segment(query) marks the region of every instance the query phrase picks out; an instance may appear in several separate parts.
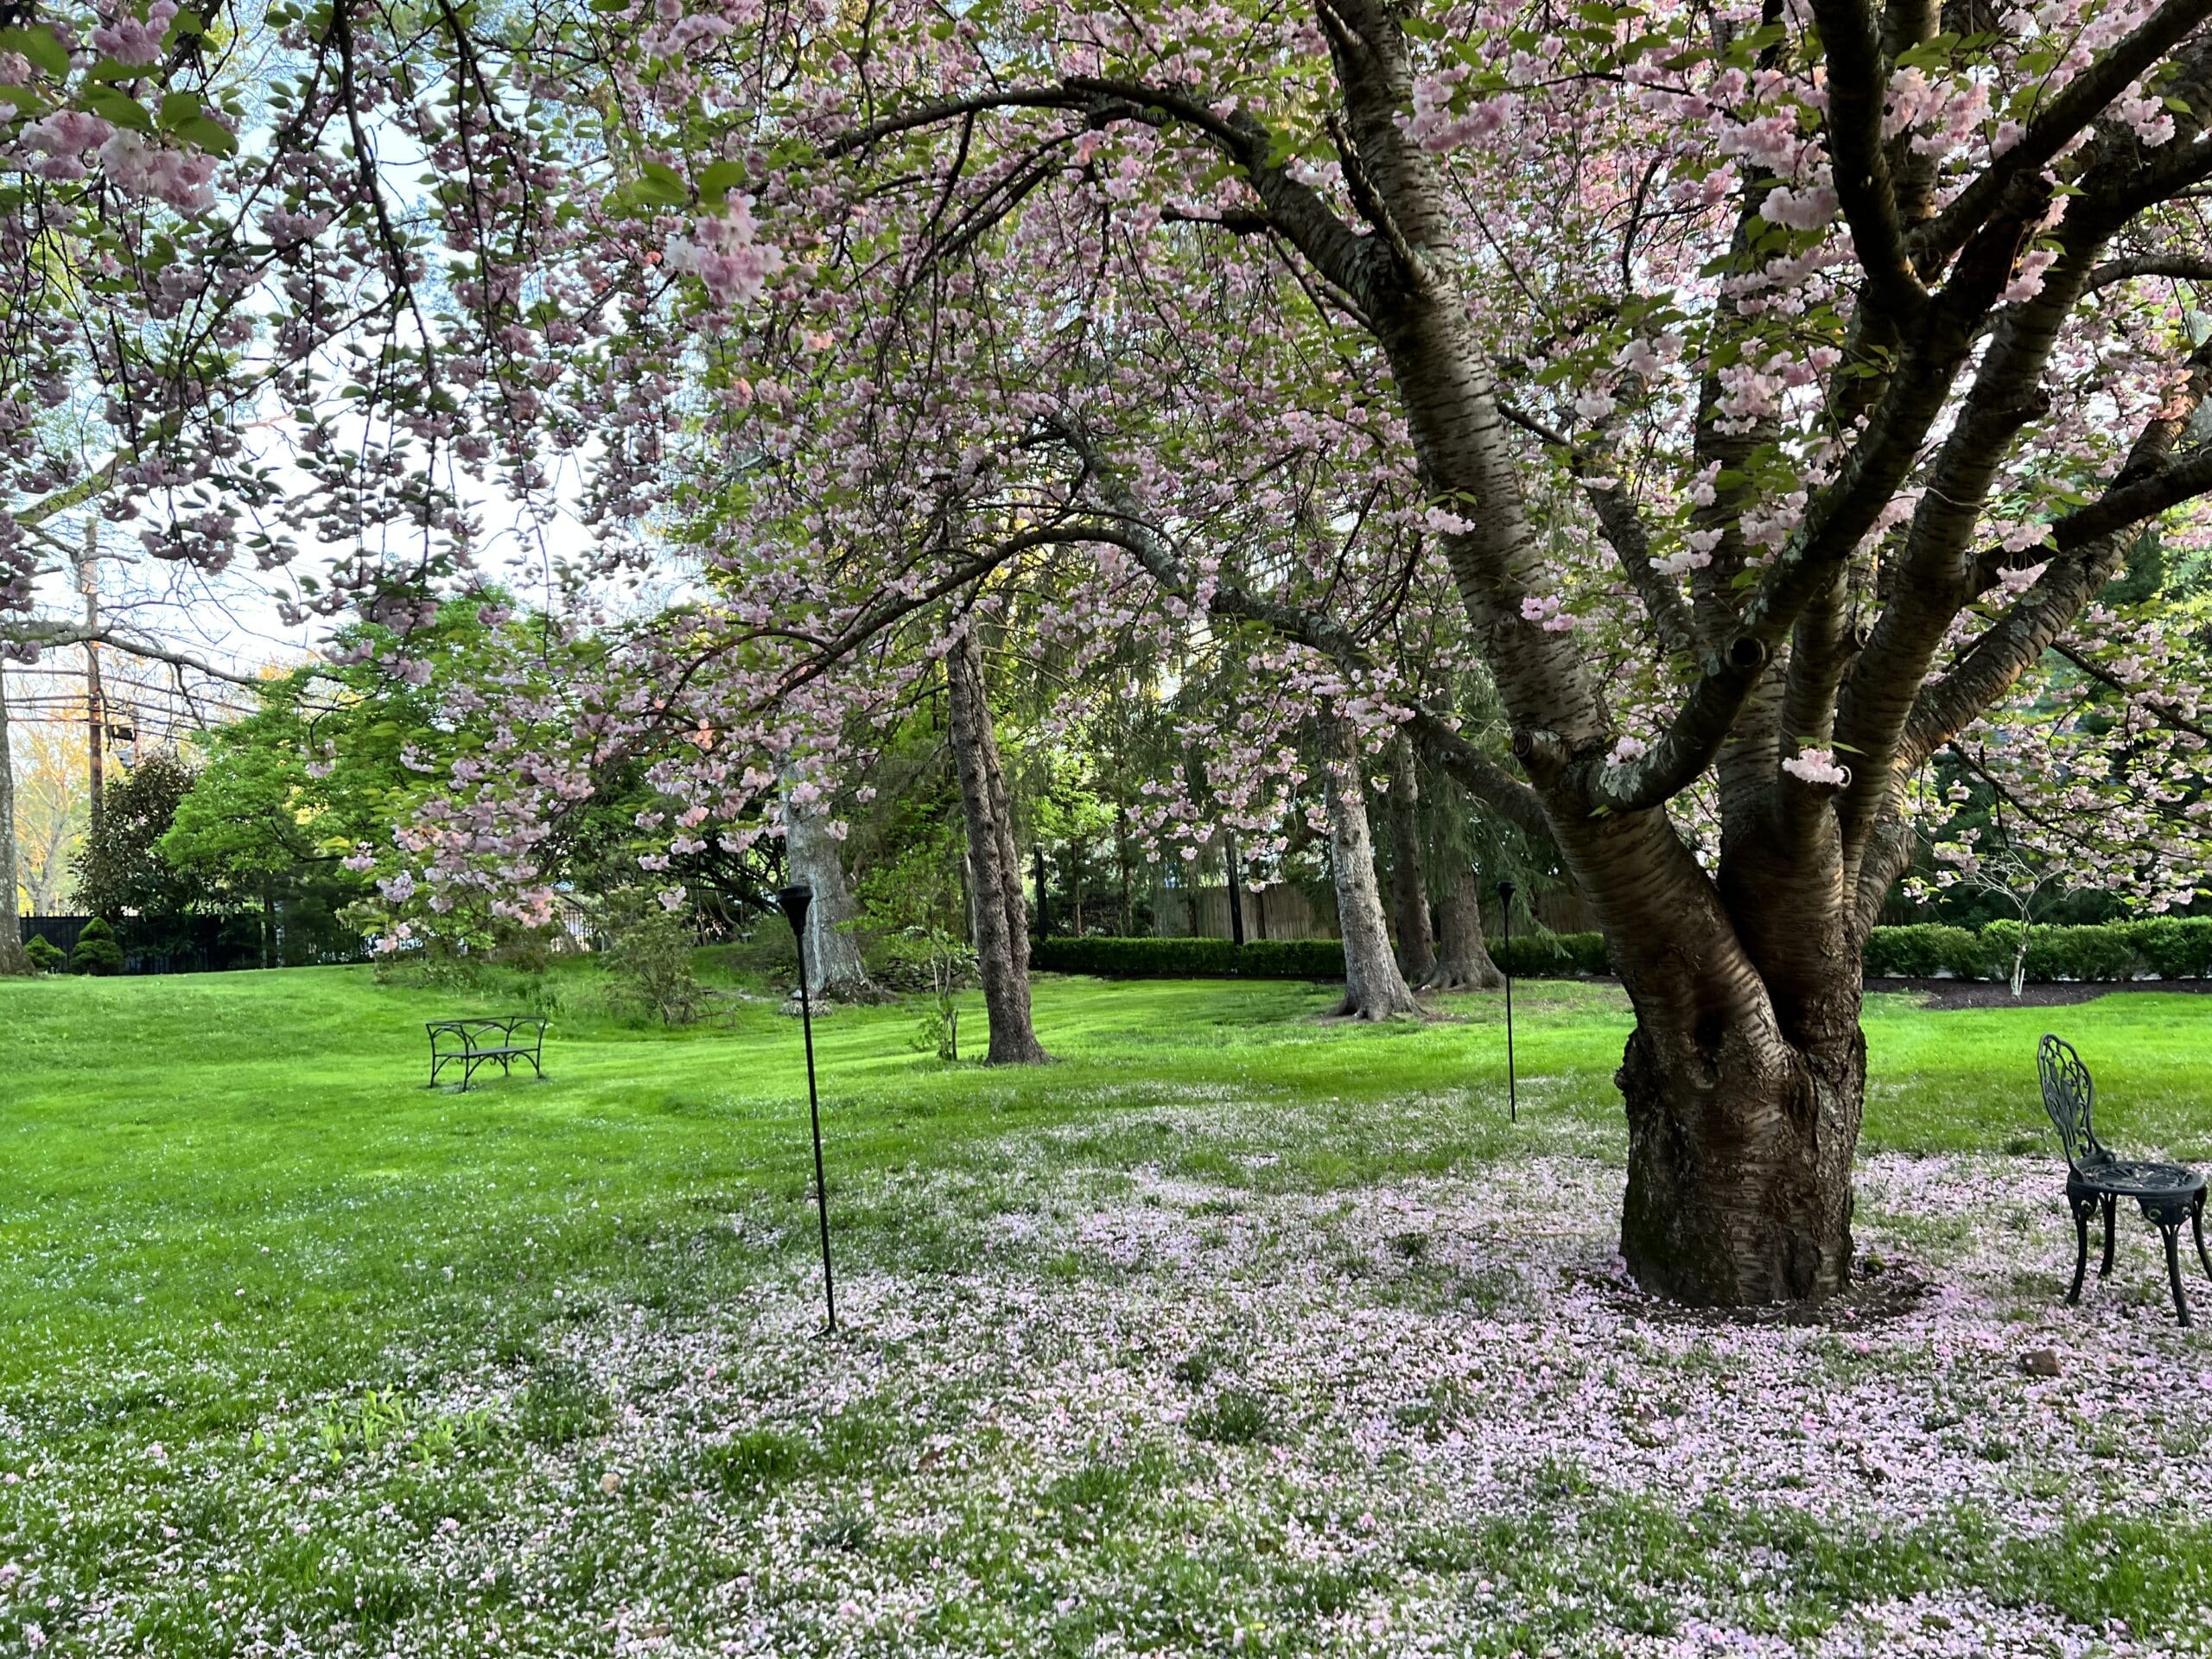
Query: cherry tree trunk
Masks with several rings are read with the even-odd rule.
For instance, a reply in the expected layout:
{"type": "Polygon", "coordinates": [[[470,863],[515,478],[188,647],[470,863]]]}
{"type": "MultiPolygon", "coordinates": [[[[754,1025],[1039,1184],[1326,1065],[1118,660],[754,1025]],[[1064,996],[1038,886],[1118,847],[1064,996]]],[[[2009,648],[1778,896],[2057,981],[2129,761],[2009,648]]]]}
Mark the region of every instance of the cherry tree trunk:
{"type": "Polygon", "coordinates": [[[15,809],[10,721],[5,690],[4,671],[0,671],[0,975],[21,973],[29,967],[23,949],[18,911],[17,881],[18,854],[15,829],[15,809]]]}
{"type": "Polygon", "coordinates": [[[1392,746],[1388,811],[1392,839],[1393,906],[1400,960],[1404,977],[1412,984],[1425,983],[1433,974],[1437,962],[1431,935],[1429,900],[1422,867],[1419,817],[1419,777],[1411,745],[1402,736],[1392,746]]]}
{"type": "Polygon", "coordinates": [[[960,784],[967,833],[974,938],[988,1025],[988,1064],[1036,1064],[1050,1059],[1033,1031],[1028,972],[1029,950],[1020,864],[1013,834],[1011,812],[986,696],[980,646],[971,627],[946,655],[951,746],[960,784]]]}
{"type": "Polygon", "coordinates": [[[1378,1020],[1402,1015],[1419,1015],[1421,1009],[1393,955],[1376,876],[1370,828],[1356,738],[1350,722],[1340,716],[1327,716],[1320,723],[1324,785],[1330,829],[1331,859],[1346,969],[1346,996],[1338,1013],[1360,1019],[1378,1020]]]}
{"type": "Polygon", "coordinates": [[[1448,878],[1440,906],[1440,946],[1438,957],[1424,988],[1440,990],[1494,989],[1503,987],[1504,977],[1487,950],[1483,930],[1479,881],[1472,868],[1462,868],[1448,878]]]}
{"type": "Polygon", "coordinates": [[[1762,817],[1725,836],[1719,881],[1693,880],[1694,855],[1654,818],[1576,826],[1571,864],[1605,847],[1612,867],[1591,893],[1637,1020],[1615,1079],[1624,1096],[1630,1141],[1620,1247],[1631,1274],[1646,1290],[1689,1305],[1733,1306],[1819,1300],[1847,1287],[1852,1269],[1853,1165],[1865,1101],[1866,1052],[1860,1026],[1862,957],[1854,923],[1838,903],[1834,832],[1796,837],[1786,823],[1762,817]]]}
{"type": "Polygon", "coordinates": [[[812,889],[805,941],[810,995],[817,1000],[861,1001],[878,1000],[880,993],[868,974],[852,925],[858,913],[842,863],[838,840],[830,832],[827,816],[815,804],[795,802],[787,780],[785,793],[787,861],[791,881],[812,889]]]}
{"type": "Polygon", "coordinates": [[[1847,1285],[1852,1259],[1852,1163],[1863,1108],[1866,1049],[1857,1023],[1858,987],[1838,985],[1834,993],[1851,1012],[1822,1020],[1823,1031],[1800,1045],[1756,1022],[1683,1030],[1643,1020],[1630,1037],[1617,1080],[1625,1099],[1630,1154],[1622,1231],[1623,1256],[1640,1285],[1656,1294],[1692,1304],[1726,1306],[1816,1300],[1847,1285]]]}

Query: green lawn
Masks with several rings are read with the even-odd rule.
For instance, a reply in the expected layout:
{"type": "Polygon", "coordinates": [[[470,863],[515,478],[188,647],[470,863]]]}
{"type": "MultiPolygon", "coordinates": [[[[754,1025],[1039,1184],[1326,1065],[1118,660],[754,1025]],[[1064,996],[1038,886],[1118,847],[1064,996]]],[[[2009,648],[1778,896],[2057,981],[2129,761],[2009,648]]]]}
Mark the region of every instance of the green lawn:
{"type": "MultiPolygon", "coordinates": [[[[726,1032],[632,1029],[603,1013],[584,974],[556,974],[546,1083],[493,1081],[466,1095],[424,1089],[424,1019],[486,1008],[480,994],[392,987],[351,969],[150,980],[0,982],[0,1641],[79,1653],[296,1651],[614,1650],[724,1651],[777,1651],[817,1597],[782,1552],[836,1563],[838,1646],[1027,1651],[1208,1648],[1217,1634],[1183,1604],[1227,1608],[1261,1649],[1301,1651],[1300,1596],[1329,1604],[1313,1648],[1360,1651],[1448,1584],[1507,1583],[1491,1553],[1576,1559],[1551,1533],[1511,1540],[1478,1514],[1448,1541],[1324,1587],[1229,1568],[1210,1554],[1242,1510],[1202,1504],[1193,1459],[1276,1478],[1260,1452],[1306,1442],[1269,1428],[1269,1379],[1214,1382],[1205,1344],[1160,1357],[1152,1387],[1193,1394],[1189,1414],[1130,1408],[1111,1458],[1035,1467],[988,1502],[1109,1516],[1057,1539],[1054,1570],[964,1537],[982,1495],[936,1474],[917,1421],[862,1408],[893,1397],[1003,1431],[983,1383],[912,1395],[944,1333],[899,1325],[901,1312],[946,1297],[951,1321],[1063,1295],[1078,1348],[1194,1260],[1279,1295],[1325,1271],[1351,1288],[1303,1307],[1463,1322],[1516,1307],[1524,1268],[1440,1265],[1409,1221],[1363,1269],[1370,1210],[1519,1181],[1566,1185],[1581,1260],[1603,1256],[1623,1140],[1611,1077],[1629,1020],[1611,986],[1533,982],[1516,989],[1522,1121],[1507,1124],[1498,1001],[1468,997],[1423,1027],[1325,1024],[1328,992],[1299,985],[1040,980],[1036,1024],[1059,1065],[1020,1075],[942,1065],[912,1050],[912,1008],[841,1011],[817,1027],[833,1202],[857,1335],[833,1351],[803,1337],[814,1271],[798,1027],[758,1001],[726,1032]],[[1086,1575],[1165,1598],[1160,1617],[1103,1607],[1086,1575]],[[1168,1256],[1125,1216],[1183,1217],[1168,1256]],[[908,1505],[950,1504],[923,1555],[908,1505]],[[537,1506],[570,1519],[508,1537],[506,1519],[537,1506]],[[1117,1558],[1116,1537],[1195,1541],[1117,1558]],[[969,1594],[940,1582],[957,1535],[969,1594]]],[[[2133,993],[2068,1009],[1926,1013],[1896,997],[1872,1002],[1866,1154],[1885,1182],[1993,1159],[2031,1195],[2057,1174],[2031,1073],[2035,1036],[2058,1028],[2095,1068],[2111,1139],[2202,1161],[2212,1154],[2203,1060],[2212,998],[2133,993]]],[[[1808,1641],[1859,1601],[1939,1593],[2153,1622],[2201,1589],[2201,1575],[2069,1597],[2002,1537],[1961,1558],[1956,1530],[1918,1548],[1885,1521],[1867,1584],[1790,1592],[1756,1617],[1699,1576],[1716,1558],[1679,1504],[1653,1582],[1562,1623],[1533,1588],[1498,1618],[1561,1648],[1725,1603],[1745,1630],[1808,1641]]],[[[2028,1217],[2020,1263],[1988,1270],[1995,1321],[2046,1318],[2063,1224],[2028,1217]]],[[[1644,1498],[1611,1489],[1584,1502],[1567,1475],[1559,1511],[1518,1521],[1650,1532],[1644,1498]]],[[[2120,1346],[2157,1327],[2146,1268],[2101,1304],[2120,1346]]],[[[1784,1548],[1796,1514],[1757,1510],[1726,1547],[1784,1548]]],[[[1393,1475],[1382,1489],[1435,1522],[1458,1499],[1393,1475]]],[[[2180,1368],[2212,1364],[2193,1338],[2158,1334],[2180,1368]]]]}

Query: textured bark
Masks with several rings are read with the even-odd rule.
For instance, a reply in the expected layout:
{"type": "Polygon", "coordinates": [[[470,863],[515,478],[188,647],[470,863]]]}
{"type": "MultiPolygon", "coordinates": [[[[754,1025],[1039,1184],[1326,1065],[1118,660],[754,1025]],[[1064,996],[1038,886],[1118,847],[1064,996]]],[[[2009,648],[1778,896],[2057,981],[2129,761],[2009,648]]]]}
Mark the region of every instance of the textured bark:
{"type": "Polygon", "coordinates": [[[0,976],[26,972],[29,963],[24,955],[18,908],[17,883],[17,849],[15,829],[15,794],[10,713],[6,697],[4,671],[0,671],[0,976]]]}
{"type": "Polygon", "coordinates": [[[1356,738],[1349,721],[1329,715],[1321,721],[1324,783],[1330,825],[1331,858],[1346,969],[1346,995],[1339,1014],[1372,1020],[1421,1014],[1418,1005],[1393,955],[1375,874],[1372,841],[1356,738]]]}
{"type": "Polygon", "coordinates": [[[1421,984],[1431,978],[1436,965],[1436,954],[1431,937],[1430,905],[1422,867],[1419,815],[1419,784],[1414,756],[1409,741],[1402,736],[1392,746],[1388,812],[1392,840],[1392,880],[1394,919],[1402,971],[1408,983],[1421,984]]]}
{"type": "Polygon", "coordinates": [[[813,900],[809,911],[806,950],[810,995],[817,1001],[871,1001],[882,995],[868,975],[851,925],[858,912],[843,868],[837,839],[830,833],[828,817],[817,807],[800,805],[792,800],[787,779],[785,794],[787,860],[791,880],[812,888],[813,900]]]}
{"type": "Polygon", "coordinates": [[[1438,958],[1422,988],[1440,990],[1481,990],[1498,988],[1504,983],[1502,973],[1486,950],[1480,906],[1480,882],[1472,869],[1462,868],[1447,880],[1440,906],[1440,948],[1438,958]]]}
{"type": "Polygon", "coordinates": [[[1864,1101],[1865,1044],[1859,1026],[1859,988],[1855,973],[1837,976],[1796,1043],[1767,1020],[1716,1018],[1682,1028],[1640,1016],[1616,1079],[1624,1096],[1630,1131],[1629,1166],[1621,1247],[1630,1271],[1646,1290],[1693,1305],[1726,1306],[1818,1300],[1847,1286],[1852,1261],[1852,1165],[1864,1101]]]}
{"type": "Polygon", "coordinates": [[[961,789],[968,837],[974,939],[988,1021],[988,1064],[1036,1064],[1050,1059],[1033,1031],[1028,975],[1029,949],[1020,862],[1013,836],[1011,811],[992,727],[979,645],[971,627],[946,655],[952,747],[961,789]]]}

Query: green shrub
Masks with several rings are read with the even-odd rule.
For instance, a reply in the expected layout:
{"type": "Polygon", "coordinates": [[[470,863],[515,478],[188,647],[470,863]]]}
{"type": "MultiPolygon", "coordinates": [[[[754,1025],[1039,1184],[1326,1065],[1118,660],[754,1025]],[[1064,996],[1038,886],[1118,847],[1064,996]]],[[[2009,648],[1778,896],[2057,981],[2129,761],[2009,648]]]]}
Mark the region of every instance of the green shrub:
{"type": "Polygon", "coordinates": [[[1604,976],[1611,972],[1601,934],[1594,931],[1571,934],[1541,933],[1514,936],[1509,947],[1501,941],[1491,942],[1491,954],[1502,969],[1516,977],[1564,977],[1583,975],[1604,976]]]}
{"type": "Polygon", "coordinates": [[[1279,979],[1343,980],[1345,973],[1341,943],[1332,940],[1249,941],[1241,948],[1224,939],[1179,938],[1151,938],[1087,937],[1046,938],[1032,944],[1032,965],[1034,969],[1119,977],[1232,977],[1279,979]]]}
{"type": "Polygon", "coordinates": [[[35,936],[29,940],[24,948],[26,956],[35,970],[42,973],[55,973],[66,969],[67,961],[66,954],[50,940],[41,936],[35,936]]]}
{"type": "MultiPolygon", "coordinates": [[[[1230,977],[1338,981],[1344,976],[1342,946],[1337,940],[1250,941],[1240,949],[1220,938],[1091,938],[1049,939],[1033,944],[1032,964],[1038,970],[1088,974],[1108,977],[1230,977]]],[[[2161,918],[2143,921],[2077,925],[2036,925],[2031,931],[2025,972],[2030,981],[2122,982],[2151,972],[2165,978],[2212,977],[2212,918],[2161,918]]],[[[1938,923],[1874,928],[1864,952],[1866,976],[2005,981],[2010,977],[2019,932],[2017,922],[1998,921],[1977,930],[1938,923]]],[[[1494,938],[1489,947],[1499,967],[1518,978],[1611,975],[1602,934],[1592,932],[1516,934],[1510,947],[1494,938]]]]}
{"type": "MultiPolygon", "coordinates": [[[[2024,976],[2031,982],[2075,981],[2125,981],[2139,972],[2139,959],[2125,925],[2082,925],[2065,926],[2034,926],[2029,931],[2024,976]]],[[[2001,919],[1985,925],[1980,936],[1990,961],[1987,977],[2009,979],[2020,938],[2020,924],[2001,919]]]]}
{"type": "Polygon", "coordinates": [[[2190,978],[2212,976],[2212,918],[2160,917],[2114,925],[2124,932],[2147,970],[2163,978],[2190,978]]]}
{"type": "Polygon", "coordinates": [[[642,890],[625,890],[607,900],[603,955],[613,997],[639,1016],[656,1016],[666,1026],[689,1025],[696,1016],[703,991],[693,971],[694,931],[687,917],[663,907],[655,896],[642,890]]]}
{"type": "Polygon", "coordinates": [[[85,925],[69,958],[69,969],[73,974],[105,976],[122,973],[124,964],[124,954],[111,925],[97,916],[85,925]]]}
{"type": "MultiPolygon", "coordinates": [[[[1975,930],[1940,924],[1920,924],[1904,926],[1875,928],[1869,938],[1865,955],[1865,973],[1878,976],[1934,977],[1946,973],[1962,978],[1988,978],[1999,973],[1991,945],[1975,930]]],[[[2002,973],[2009,973],[2010,955],[2005,954],[2002,973]]]]}
{"type": "MultiPolygon", "coordinates": [[[[1345,973],[1342,944],[1338,940],[1249,940],[1241,948],[1220,938],[1088,937],[1077,938],[1049,938],[1032,944],[1032,967],[1039,970],[1087,974],[1107,977],[1161,977],[1342,980],[1345,973]]],[[[1566,976],[1611,973],[1600,933],[1516,935],[1510,953],[1494,941],[1491,949],[1502,967],[1519,976],[1566,976]]]]}

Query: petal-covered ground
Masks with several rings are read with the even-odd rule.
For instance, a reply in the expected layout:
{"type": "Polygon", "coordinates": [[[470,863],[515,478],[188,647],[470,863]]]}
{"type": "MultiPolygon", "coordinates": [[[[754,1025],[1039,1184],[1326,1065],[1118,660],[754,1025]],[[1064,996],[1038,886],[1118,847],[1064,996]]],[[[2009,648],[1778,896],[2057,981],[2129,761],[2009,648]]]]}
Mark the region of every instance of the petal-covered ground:
{"type": "Polygon", "coordinates": [[[2072,1235],[2048,1158],[1872,1157],[1861,1169],[1859,1235],[1875,1285],[1927,1286],[1803,1325],[1693,1317],[1648,1304],[1624,1280],[1611,1246],[1619,1166],[1601,1141],[1465,1173],[1319,1192],[1272,1180],[1270,1144],[1299,1128],[1216,1097],[1147,1120],[1173,1159],[1116,1162],[1084,1128],[1018,1132],[950,1166],[854,1180],[837,1192],[843,1335],[822,1338],[810,1217],[764,1203],[727,1217],[755,1268],[707,1312],[594,1300],[547,1343],[419,1391],[306,1402],[171,1448],[111,1438],[101,1460],[10,1469],[19,1559],[0,1562],[0,1604],[54,1652],[861,1654],[1363,1653],[2143,1655],[2212,1650],[2212,1344],[2172,1323],[2155,1235],[2132,1223],[2113,1280],[2062,1306],[2072,1235]],[[2047,1348],[2058,1375],[2031,1375],[2023,1356],[2047,1348]]]}

